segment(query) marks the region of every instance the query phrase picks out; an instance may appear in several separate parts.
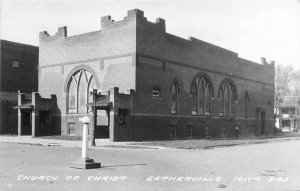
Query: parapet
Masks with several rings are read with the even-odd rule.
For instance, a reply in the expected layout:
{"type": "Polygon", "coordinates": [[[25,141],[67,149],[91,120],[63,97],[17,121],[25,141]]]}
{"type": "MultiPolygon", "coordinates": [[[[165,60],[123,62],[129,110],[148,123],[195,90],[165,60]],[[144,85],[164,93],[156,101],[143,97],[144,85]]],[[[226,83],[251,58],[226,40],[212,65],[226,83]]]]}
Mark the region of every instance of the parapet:
{"type": "Polygon", "coordinates": [[[127,89],[127,91],[125,92],[121,92],[119,91],[119,87],[113,87],[111,88],[110,89],[110,90],[106,92],[108,96],[109,95],[121,95],[119,94],[128,95],[133,95],[135,94],[135,90],[133,89],[127,89]]]}
{"type": "Polygon", "coordinates": [[[155,23],[148,22],[146,17],[144,17],[144,12],[138,9],[133,9],[128,11],[127,12],[127,16],[125,16],[123,20],[119,21],[114,21],[111,17],[110,15],[105,16],[101,18],[101,30],[104,31],[113,28],[114,26],[118,26],[123,23],[133,20],[140,23],[150,23],[154,25],[158,28],[159,31],[164,31],[165,33],[165,20],[161,18],[157,18],[155,23]]]}
{"type": "Polygon", "coordinates": [[[60,26],[54,36],[50,36],[48,32],[47,31],[43,31],[39,33],[39,36],[40,40],[50,39],[63,38],[67,37],[67,28],[66,26],[62,26],[61,28],[60,26]]]}
{"type": "MultiPolygon", "coordinates": [[[[134,20],[136,25],[135,25],[136,27],[137,23],[147,26],[151,27],[155,30],[161,32],[165,32],[166,30],[165,24],[165,20],[161,18],[157,18],[155,22],[149,22],[145,16],[144,18],[144,12],[138,9],[133,9],[128,11],[127,12],[127,16],[125,16],[123,20],[117,21],[113,20],[111,16],[109,15],[101,17],[101,33],[106,31],[112,29],[119,27],[128,23],[129,22],[134,20]]],[[[67,29],[66,25],[61,27],[60,26],[55,34],[56,35],[51,36],[47,31],[43,31],[39,33],[39,39],[42,40],[49,40],[62,39],[67,37],[67,29]]],[[[84,35],[86,34],[82,34],[80,35],[75,35],[78,36],[84,35]]]]}
{"type": "Polygon", "coordinates": [[[270,59],[269,63],[267,62],[265,57],[261,57],[261,65],[274,67],[275,63],[275,61],[271,60],[270,59]]]}
{"type": "Polygon", "coordinates": [[[114,19],[113,21],[110,15],[105,16],[101,17],[101,27],[102,31],[104,29],[105,31],[106,26],[107,26],[118,23],[134,19],[145,20],[147,20],[148,19],[144,17],[144,12],[138,9],[132,9],[134,10],[129,10],[126,17],[124,17],[124,20],[120,21],[116,21],[115,23],[114,19]]]}
{"type": "Polygon", "coordinates": [[[127,11],[127,18],[141,18],[146,19],[144,16],[144,12],[138,9],[134,9],[127,11]]]}

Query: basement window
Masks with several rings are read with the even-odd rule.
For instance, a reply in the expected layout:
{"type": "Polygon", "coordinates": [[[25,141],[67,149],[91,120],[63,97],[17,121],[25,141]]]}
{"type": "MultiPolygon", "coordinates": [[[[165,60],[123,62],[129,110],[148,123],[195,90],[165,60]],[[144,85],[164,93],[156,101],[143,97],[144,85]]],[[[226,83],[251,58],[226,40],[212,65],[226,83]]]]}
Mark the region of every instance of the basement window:
{"type": "Polygon", "coordinates": [[[206,129],[206,135],[207,139],[209,137],[211,137],[211,128],[207,126],[206,129]]]}
{"type": "Polygon", "coordinates": [[[192,127],[193,126],[189,125],[185,127],[185,137],[187,138],[191,138],[192,136],[192,127]]]}
{"type": "Polygon", "coordinates": [[[223,129],[222,127],[223,137],[226,137],[226,128],[224,126],[223,129]]]}
{"type": "Polygon", "coordinates": [[[175,138],[176,136],[176,126],[170,126],[169,130],[170,136],[170,138],[175,138]]]}
{"type": "Polygon", "coordinates": [[[67,125],[67,134],[70,135],[75,135],[75,122],[69,122],[67,125]]]}

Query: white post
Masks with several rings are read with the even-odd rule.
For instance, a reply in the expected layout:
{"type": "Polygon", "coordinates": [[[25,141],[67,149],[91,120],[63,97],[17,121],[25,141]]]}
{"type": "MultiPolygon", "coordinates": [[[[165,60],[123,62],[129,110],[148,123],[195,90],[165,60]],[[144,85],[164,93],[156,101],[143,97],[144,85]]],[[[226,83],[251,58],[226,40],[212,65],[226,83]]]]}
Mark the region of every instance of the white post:
{"type": "Polygon", "coordinates": [[[88,158],[88,126],[90,122],[90,121],[89,117],[85,116],[81,118],[80,117],[79,121],[83,122],[83,128],[82,145],[82,156],[76,161],[72,167],[79,168],[88,169],[97,168],[101,168],[101,163],[96,162],[95,163],[93,159],[88,158]]]}
{"type": "Polygon", "coordinates": [[[89,117],[85,116],[86,117],[80,118],[80,121],[84,122],[83,123],[83,130],[82,145],[82,157],[83,159],[87,159],[88,157],[88,125],[90,122],[90,121],[89,117]]]}

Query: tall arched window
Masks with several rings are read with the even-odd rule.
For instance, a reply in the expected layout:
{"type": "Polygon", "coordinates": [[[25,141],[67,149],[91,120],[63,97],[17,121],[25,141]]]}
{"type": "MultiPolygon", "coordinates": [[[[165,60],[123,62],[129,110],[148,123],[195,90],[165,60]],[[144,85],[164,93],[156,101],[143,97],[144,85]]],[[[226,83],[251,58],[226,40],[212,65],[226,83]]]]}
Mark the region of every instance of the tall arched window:
{"type": "Polygon", "coordinates": [[[245,117],[248,118],[248,104],[250,100],[249,97],[248,91],[247,90],[244,97],[245,105],[245,117]]]}
{"type": "Polygon", "coordinates": [[[191,88],[192,104],[192,113],[193,115],[197,115],[198,107],[198,97],[197,84],[194,82],[192,82],[191,88]]]}
{"type": "Polygon", "coordinates": [[[198,114],[200,115],[204,115],[205,109],[204,111],[205,99],[205,85],[203,81],[203,78],[201,78],[195,83],[197,83],[198,91],[198,104],[199,102],[198,109],[198,114]]]}
{"type": "Polygon", "coordinates": [[[193,100],[192,101],[192,114],[195,115],[211,115],[211,110],[212,92],[212,84],[208,77],[204,75],[198,75],[198,77],[193,80],[191,86],[191,95],[193,100]]]}
{"type": "Polygon", "coordinates": [[[85,70],[80,70],[76,72],[75,72],[70,79],[67,91],[67,112],[70,113],[87,113],[87,109],[86,105],[88,101],[91,101],[91,97],[93,97],[89,95],[89,89],[94,87],[95,85],[95,81],[92,74],[85,70]]]}
{"type": "Polygon", "coordinates": [[[205,115],[211,115],[212,109],[211,110],[212,104],[212,99],[211,88],[209,84],[210,83],[207,83],[205,89],[205,107],[204,105],[205,109],[205,115]]]}
{"type": "Polygon", "coordinates": [[[234,84],[231,80],[227,79],[225,79],[221,84],[219,90],[219,96],[217,97],[221,98],[222,102],[222,110],[220,114],[223,116],[230,116],[234,115],[234,111],[235,101],[237,100],[237,96],[236,89],[234,84]]]}
{"type": "Polygon", "coordinates": [[[76,76],[72,76],[72,78],[71,78],[69,87],[68,92],[68,113],[76,113],[77,111],[77,100],[76,102],[77,98],[77,81],[75,77],[76,76]]]}
{"type": "Polygon", "coordinates": [[[171,86],[171,113],[173,114],[177,114],[178,110],[178,86],[176,82],[173,82],[171,86]]]}

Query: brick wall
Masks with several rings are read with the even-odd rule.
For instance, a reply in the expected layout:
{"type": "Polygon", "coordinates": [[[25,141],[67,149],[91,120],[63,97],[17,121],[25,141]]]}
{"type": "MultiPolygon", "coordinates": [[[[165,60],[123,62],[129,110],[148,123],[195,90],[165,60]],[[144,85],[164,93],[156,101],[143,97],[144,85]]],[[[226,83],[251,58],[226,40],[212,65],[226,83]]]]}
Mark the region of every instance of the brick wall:
{"type": "Polygon", "coordinates": [[[149,139],[170,139],[169,130],[170,126],[176,126],[176,138],[185,138],[183,129],[187,126],[192,126],[193,132],[193,137],[205,137],[205,131],[206,127],[210,127],[212,137],[230,137],[235,136],[235,126],[239,125],[239,136],[248,136],[261,135],[261,123],[260,114],[257,114],[257,108],[261,108],[259,112],[266,111],[266,135],[274,133],[274,120],[273,116],[274,104],[273,96],[274,88],[274,63],[268,64],[263,58],[261,64],[255,63],[238,57],[237,53],[225,49],[199,40],[192,37],[186,40],[167,33],[155,23],[150,23],[143,16],[137,22],[137,85],[135,103],[135,124],[138,134],[138,140],[149,139]],[[191,110],[192,106],[190,95],[191,82],[195,76],[200,73],[204,73],[212,80],[213,89],[215,94],[212,99],[212,115],[208,117],[202,116],[192,116],[191,110]],[[218,97],[218,90],[222,81],[226,78],[231,79],[237,88],[238,99],[235,104],[235,115],[231,117],[219,117],[221,101],[218,97]],[[178,111],[177,115],[171,115],[170,105],[171,99],[171,84],[175,79],[179,85],[179,90],[178,111]],[[153,87],[159,87],[162,95],[158,98],[152,98],[152,91],[153,87]],[[249,98],[247,116],[246,116],[244,95],[248,92],[249,98]],[[226,128],[226,135],[223,135],[223,128],[226,128]]]}
{"type": "Polygon", "coordinates": [[[76,136],[81,134],[80,128],[81,124],[77,120],[85,114],[67,114],[66,104],[68,81],[73,73],[80,69],[85,69],[94,74],[100,87],[100,91],[104,94],[112,87],[119,87],[120,92],[125,92],[129,89],[135,89],[135,52],[136,48],[135,44],[136,34],[136,13],[128,12],[127,16],[124,20],[115,22],[108,16],[102,17],[101,22],[101,31],[97,31],[89,33],[68,37],[66,27],[60,27],[55,35],[51,36],[45,31],[40,33],[40,55],[39,59],[40,63],[39,74],[39,92],[43,97],[52,94],[57,95],[57,99],[59,110],[56,116],[61,116],[61,124],[62,134],[67,134],[67,127],[68,123],[75,123],[77,129],[76,136]]]}
{"type": "Polygon", "coordinates": [[[29,93],[33,91],[37,91],[38,87],[38,47],[34,46],[17,43],[4,40],[0,40],[1,47],[0,53],[1,55],[0,83],[0,133],[3,134],[9,133],[13,134],[17,133],[17,111],[12,108],[18,104],[17,95],[18,90],[21,90],[22,92],[29,93]]]}
{"type": "MultiPolygon", "coordinates": [[[[71,37],[67,37],[66,27],[61,27],[55,35],[51,36],[45,31],[40,34],[40,58],[39,91],[42,96],[56,93],[59,111],[56,116],[61,116],[62,134],[66,134],[67,123],[74,123],[80,135],[78,118],[86,114],[67,114],[66,107],[66,91],[71,74],[82,67],[96,75],[99,86],[102,92],[107,92],[112,87],[119,87],[119,93],[126,92],[129,88],[136,91],[132,103],[132,108],[130,112],[132,126],[126,129],[117,125],[112,129],[114,140],[170,139],[170,126],[176,126],[176,138],[185,138],[185,126],[192,126],[193,137],[206,137],[207,129],[209,127],[211,137],[230,137],[235,136],[235,127],[240,126],[240,136],[260,135],[261,123],[260,112],[266,112],[266,134],[273,134],[273,121],[274,63],[269,64],[262,58],[262,64],[255,63],[238,57],[237,53],[225,49],[202,41],[192,37],[186,40],[167,33],[164,19],[158,18],[155,23],[148,22],[141,10],[129,10],[123,21],[113,21],[109,15],[101,18],[101,30],[71,37]],[[191,116],[191,105],[190,90],[192,81],[200,72],[208,76],[212,83],[214,95],[212,99],[212,116],[191,116]],[[231,117],[219,117],[221,101],[218,97],[218,90],[224,79],[230,79],[237,89],[237,99],[235,103],[235,115],[231,117]],[[178,111],[177,115],[170,115],[170,95],[171,85],[174,80],[179,84],[179,90],[178,111]],[[248,112],[247,118],[245,114],[245,95],[247,91],[249,95],[248,112]],[[160,97],[152,97],[152,88],[160,88],[160,97]]],[[[115,110],[113,116],[119,114],[115,110]]]]}

